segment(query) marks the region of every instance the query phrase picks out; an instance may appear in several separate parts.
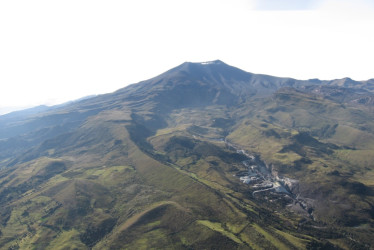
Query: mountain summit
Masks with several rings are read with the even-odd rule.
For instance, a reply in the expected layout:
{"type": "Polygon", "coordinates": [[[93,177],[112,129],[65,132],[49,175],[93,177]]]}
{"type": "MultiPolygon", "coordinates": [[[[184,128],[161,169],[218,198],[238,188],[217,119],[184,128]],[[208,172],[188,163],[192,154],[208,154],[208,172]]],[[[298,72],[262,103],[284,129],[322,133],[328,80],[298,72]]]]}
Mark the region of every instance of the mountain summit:
{"type": "Polygon", "coordinates": [[[374,221],[374,186],[373,177],[374,124],[372,80],[359,82],[349,79],[326,81],[314,79],[306,81],[249,73],[216,60],[209,62],[196,63],[186,62],[156,77],[126,87],[112,93],[93,97],[57,107],[36,109],[0,117],[0,249],[254,249],[340,249],[370,249],[374,244],[372,237],[374,221]]]}
{"type": "Polygon", "coordinates": [[[328,81],[322,81],[317,79],[305,80],[298,80],[291,78],[283,78],[260,74],[256,74],[250,73],[229,65],[219,60],[195,63],[191,62],[186,62],[154,78],[138,83],[117,91],[119,94],[126,94],[133,97],[138,96],[139,99],[144,99],[153,94],[162,92],[161,100],[165,102],[165,95],[178,101],[180,104],[171,102],[170,106],[179,105],[186,105],[194,103],[199,106],[199,100],[204,100],[203,105],[210,102],[230,105],[238,103],[251,96],[269,96],[279,89],[285,87],[294,87],[299,88],[303,86],[316,85],[328,85],[332,86],[356,88],[372,90],[374,85],[369,81],[358,82],[351,79],[340,79],[328,81]]]}

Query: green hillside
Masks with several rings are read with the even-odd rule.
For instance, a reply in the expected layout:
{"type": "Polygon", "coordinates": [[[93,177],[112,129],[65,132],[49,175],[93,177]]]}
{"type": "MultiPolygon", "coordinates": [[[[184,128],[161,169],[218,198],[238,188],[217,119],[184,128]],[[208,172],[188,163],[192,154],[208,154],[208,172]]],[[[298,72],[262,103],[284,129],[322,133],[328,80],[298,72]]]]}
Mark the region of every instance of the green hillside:
{"type": "MultiPolygon", "coordinates": [[[[125,88],[110,94],[95,97],[61,107],[17,117],[0,117],[0,249],[369,249],[373,246],[374,200],[374,113],[370,102],[359,103],[353,98],[330,98],[332,94],[315,94],[316,82],[251,74],[227,65],[219,60],[209,64],[185,63],[157,77],[125,88]]],[[[362,82],[355,87],[351,81],[350,92],[370,96],[371,90],[362,82]]],[[[339,92],[341,81],[319,81],[319,85],[327,85],[339,92]]]]}

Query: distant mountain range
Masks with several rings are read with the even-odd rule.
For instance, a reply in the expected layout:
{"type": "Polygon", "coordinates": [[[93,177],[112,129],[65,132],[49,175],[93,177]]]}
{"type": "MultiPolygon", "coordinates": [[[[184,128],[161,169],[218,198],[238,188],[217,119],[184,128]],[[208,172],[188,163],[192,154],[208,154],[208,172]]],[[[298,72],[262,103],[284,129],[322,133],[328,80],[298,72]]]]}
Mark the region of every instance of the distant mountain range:
{"type": "Polygon", "coordinates": [[[248,73],[218,60],[204,63],[184,63],[154,78],[131,85],[112,93],[91,97],[54,107],[41,106],[0,116],[0,249],[136,249],[140,248],[205,249],[306,249],[373,248],[374,202],[374,109],[374,79],[366,81],[355,81],[349,78],[327,81],[315,79],[300,80],[248,73]]]}

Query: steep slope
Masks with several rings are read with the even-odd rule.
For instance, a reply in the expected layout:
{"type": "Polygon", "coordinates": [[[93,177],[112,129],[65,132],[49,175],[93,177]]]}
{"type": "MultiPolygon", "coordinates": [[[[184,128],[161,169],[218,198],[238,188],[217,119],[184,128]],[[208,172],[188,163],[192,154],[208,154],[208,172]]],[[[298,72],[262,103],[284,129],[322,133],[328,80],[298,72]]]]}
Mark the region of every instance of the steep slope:
{"type": "Polygon", "coordinates": [[[230,66],[220,61],[215,61],[207,63],[185,63],[158,76],[149,80],[132,85],[113,93],[92,98],[37,114],[20,116],[11,119],[5,116],[0,120],[2,126],[0,130],[0,146],[1,150],[0,161],[5,160],[18,154],[22,155],[29,148],[37,145],[45,140],[72,130],[79,127],[89,117],[106,110],[120,109],[126,107],[127,110],[142,114],[148,113],[154,119],[158,119],[158,125],[153,120],[153,126],[163,126],[160,116],[174,109],[189,107],[201,107],[214,104],[233,106],[237,105],[249,97],[261,93],[272,93],[280,87],[291,84],[294,80],[251,74],[230,66]]]}
{"type": "Polygon", "coordinates": [[[113,93],[95,97],[27,116],[0,117],[0,168],[0,248],[75,249],[161,248],[260,249],[293,249],[335,247],[366,249],[372,245],[374,199],[372,153],[374,142],[374,116],[369,103],[356,102],[356,97],[371,96],[369,82],[350,82],[341,87],[340,81],[299,80],[248,73],[219,61],[202,63],[185,63],[152,79],[128,86],[113,93]]]}

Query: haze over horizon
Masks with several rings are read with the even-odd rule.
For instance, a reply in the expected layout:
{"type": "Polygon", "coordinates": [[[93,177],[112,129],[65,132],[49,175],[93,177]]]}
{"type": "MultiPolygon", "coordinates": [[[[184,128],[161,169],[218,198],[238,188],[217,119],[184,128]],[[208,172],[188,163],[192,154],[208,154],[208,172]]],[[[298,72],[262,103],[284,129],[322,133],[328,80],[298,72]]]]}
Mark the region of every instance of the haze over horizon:
{"type": "Polygon", "coordinates": [[[327,80],[348,77],[357,80],[366,80],[374,77],[370,62],[374,55],[372,47],[374,36],[370,29],[374,26],[374,11],[373,2],[366,0],[354,1],[342,0],[296,1],[290,0],[276,1],[272,0],[208,1],[178,1],[164,0],[155,2],[148,0],[143,0],[132,3],[120,1],[84,1],[59,2],[43,1],[4,1],[0,3],[0,33],[3,37],[0,41],[0,114],[14,110],[44,104],[53,105],[86,96],[111,92],[130,84],[151,78],[186,61],[199,62],[218,59],[249,72],[301,79],[317,78],[327,80]]]}

